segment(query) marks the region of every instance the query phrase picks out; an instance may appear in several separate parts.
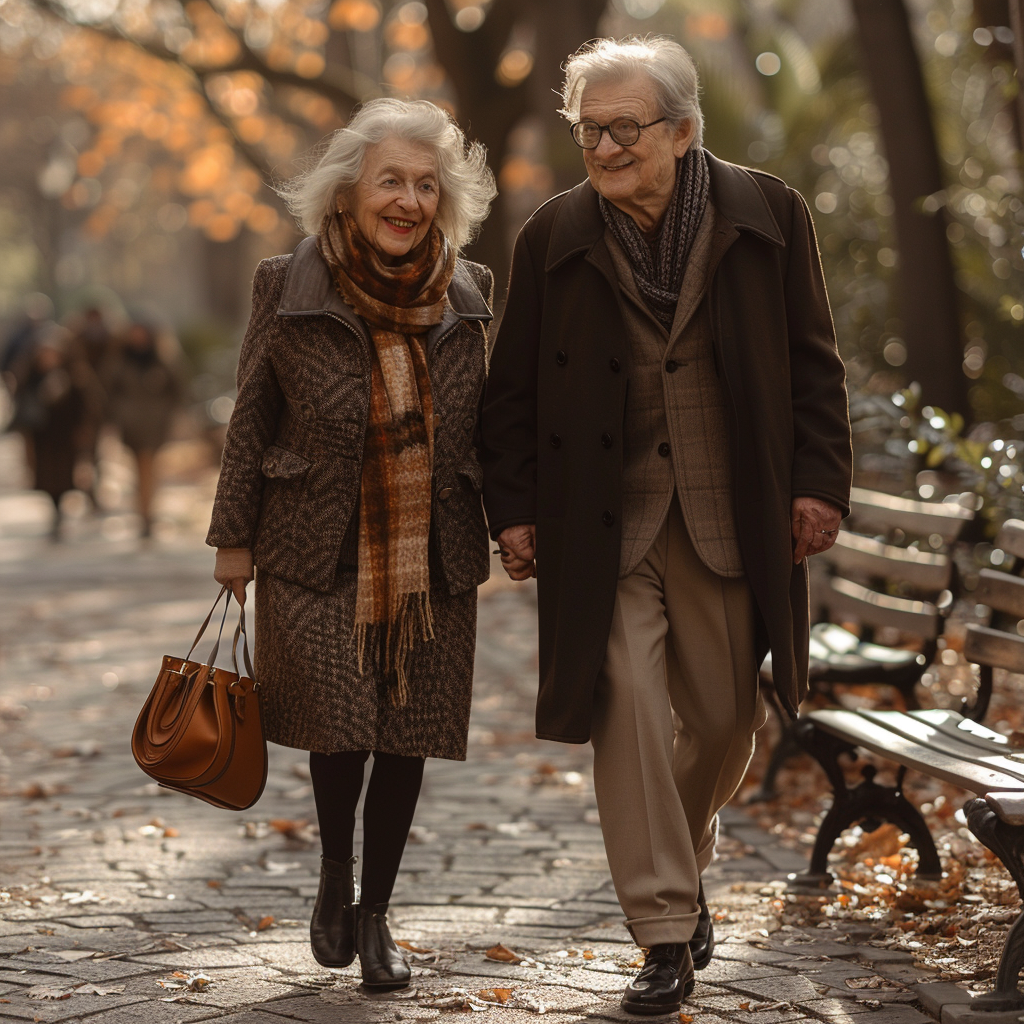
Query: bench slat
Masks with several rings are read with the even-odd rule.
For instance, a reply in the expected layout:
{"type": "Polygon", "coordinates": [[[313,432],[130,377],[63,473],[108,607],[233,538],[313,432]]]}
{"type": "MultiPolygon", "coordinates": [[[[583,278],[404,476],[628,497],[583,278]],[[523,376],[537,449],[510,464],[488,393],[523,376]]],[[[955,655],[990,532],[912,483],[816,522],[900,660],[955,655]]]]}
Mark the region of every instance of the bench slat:
{"type": "Polygon", "coordinates": [[[860,488],[852,488],[851,493],[851,514],[859,530],[875,530],[886,533],[894,529],[900,529],[907,533],[920,536],[938,534],[947,545],[957,538],[966,523],[973,519],[973,512],[958,505],[914,501],[860,488]]]}
{"type": "Polygon", "coordinates": [[[830,590],[824,597],[823,603],[830,609],[831,617],[837,619],[849,618],[856,622],[882,627],[892,627],[929,639],[938,636],[942,629],[942,621],[935,606],[928,602],[918,601],[881,594],[848,580],[839,577],[832,579],[830,590]]]}
{"type": "Polygon", "coordinates": [[[991,754],[1005,755],[1011,752],[1007,738],[962,715],[957,712],[945,709],[918,709],[906,713],[924,722],[937,730],[955,738],[959,741],[974,746],[991,754]]]}
{"type": "Polygon", "coordinates": [[[1024,618],[1024,579],[994,570],[984,569],[979,573],[979,583],[974,595],[977,602],[998,611],[1024,618]]]}
{"type": "Polygon", "coordinates": [[[925,721],[901,712],[859,709],[856,713],[883,727],[903,737],[930,749],[946,754],[955,759],[968,762],[1003,773],[1017,780],[1019,786],[1024,790],[1024,760],[1019,760],[980,747],[957,736],[935,729],[925,721]]]}
{"type": "Polygon", "coordinates": [[[874,539],[845,531],[839,533],[832,548],[820,555],[818,560],[830,563],[842,574],[854,574],[862,577],[892,579],[906,583],[918,589],[939,592],[948,586],[952,571],[951,561],[947,556],[912,548],[900,548],[874,539]]]}
{"type": "Polygon", "coordinates": [[[1024,521],[1014,519],[1006,521],[1000,529],[996,539],[996,546],[1014,557],[1024,557],[1024,521]]]}
{"type": "Polygon", "coordinates": [[[883,757],[944,780],[982,796],[991,791],[1010,792],[1024,790],[1024,786],[1015,778],[1004,773],[955,758],[941,752],[924,747],[851,711],[834,709],[814,711],[808,716],[809,720],[842,739],[865,748],[883,757]]]}
{"type": "Polygon", "coordinates": [[[999,630],[971,623],[967,627],[967,634],[964,649],[965,658],[972,663],[986,665],[1016,673],[1024,673],[1024,637],[1016,636],[999,630]]]}

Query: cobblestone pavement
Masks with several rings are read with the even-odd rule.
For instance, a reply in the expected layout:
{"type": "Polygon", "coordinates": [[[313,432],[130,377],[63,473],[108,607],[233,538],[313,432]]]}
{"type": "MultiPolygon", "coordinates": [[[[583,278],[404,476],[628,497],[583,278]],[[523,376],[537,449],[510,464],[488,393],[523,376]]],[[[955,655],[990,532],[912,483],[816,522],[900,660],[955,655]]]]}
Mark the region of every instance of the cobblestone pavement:
{"type": "MultiPolygon", "coordinates": [[[[539,742],[531,732],[536,660],[534,590],[495,578],[482,589],[475,700],[468,762],[428,761],[424,790],[392,906],[393,931],[413,948],[414,986],[406,992],[372,998],[359,990],[357,965],[342,971],[322,970],[308,953],[307,922],[317,885],[318,850],[306,755],[273,747],[267,790],[254,809],[235,815],[148,784],[129,752],[130,729],[163,653],[184,653],[215,592],[211,554],[201,541],[213,485],[211,478],[164,489],[158,540],[141,548],[128,513],[72,519],[64,544],[46,542],[46,500],[13,488],[0,493],[0,1019],[155,1024],[216,1020],[242,1024],[459,1020],[516,1024],[544,1015],[553,1024],[623,1020],[617,999],[640,954],[624,929],[608,876],[590,777],[588,748],[539,742]],[[518,954],[518,964],[489,959],[484,952],[499,943],[518,954]]],[[[721,943],[685,1009],[684,1024],[779,1024],[798,1020],[841,1021],[869,1013],[871,1024],[927,1022],[911,984],[920,979],[906,954],[868,945],[869,931],[779,930],[767,896],[778,895],[786,872],[804,867],[804,856],[781,847],[739,810],[728,808],[722,819],[726,853],[704,878],[721,943]],[[854,978],[887,980],[867,993],[846,983],[854,978]]],[[[16,480],[10,438],[0,441],[0,480],[16,480]]]]}

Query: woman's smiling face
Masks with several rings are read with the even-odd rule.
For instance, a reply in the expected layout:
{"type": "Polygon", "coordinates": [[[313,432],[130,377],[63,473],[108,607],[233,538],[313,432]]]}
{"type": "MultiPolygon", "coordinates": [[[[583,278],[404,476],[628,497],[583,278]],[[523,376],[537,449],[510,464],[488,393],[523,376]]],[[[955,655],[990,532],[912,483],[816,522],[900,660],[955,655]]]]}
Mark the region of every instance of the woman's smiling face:
{"type": "Polygon", "coordinates": [[[424,239],[435,216],[439,198],[437,167],[433,150],[426,145],[391,136],[367,149],[361,176],[349,194],[345,203],[363,235],[385,263],[399,261],[424,239]]]}

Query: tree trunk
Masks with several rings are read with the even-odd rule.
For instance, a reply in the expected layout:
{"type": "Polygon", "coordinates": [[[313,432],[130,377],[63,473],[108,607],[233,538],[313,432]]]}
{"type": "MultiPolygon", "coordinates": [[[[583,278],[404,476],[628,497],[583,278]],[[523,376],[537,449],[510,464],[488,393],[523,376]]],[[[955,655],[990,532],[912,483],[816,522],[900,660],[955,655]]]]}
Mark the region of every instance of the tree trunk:
{"type": "Polygon", "coordinates": [[[882,138],[890,167],[891,194],[895,204],[895,229],[901,257],[897,281],[898,303],[908,355],[905,370],[908,378],[920,382],[924,402],[970,417],[967,381],[962,369],[963,356],[958,295],[946,233],[947,221],[942,209],[931,215],[921,210],[922,199],[943,189],[937,144],[921,70],[904,0],[852,0],[862,51],[862,59],[880,115],[882,138]]]}

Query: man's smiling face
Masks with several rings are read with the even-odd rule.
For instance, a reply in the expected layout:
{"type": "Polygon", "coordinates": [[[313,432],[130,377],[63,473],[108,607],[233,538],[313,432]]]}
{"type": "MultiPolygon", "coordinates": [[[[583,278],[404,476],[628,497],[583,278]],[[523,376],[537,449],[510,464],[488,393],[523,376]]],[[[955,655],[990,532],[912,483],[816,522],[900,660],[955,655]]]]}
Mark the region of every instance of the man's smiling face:
{"type": "MultiPolygon", "coordinates": [[[[605,130],[596,149],[583,150],[585,164],[591,184],[606,199],[641,221],[634,211],[649,209],[656,223],[663,212],[674,187],[677,158],[684,155],[693,136],[693,127],[686,121],[676,130],[667,121],[641,130],[637,143],[626,147],[618,145],[605,130]]],[[[662,117],[653,84],[645,75],[620,80],[586,84],[581,101],[579,119],[596,121],[600,125],[609,124],[617,118],[629,118],[643,126],[662,117]]],[[[640,226],[646,230],[651,226],[641,222],[640,226]]]]}

